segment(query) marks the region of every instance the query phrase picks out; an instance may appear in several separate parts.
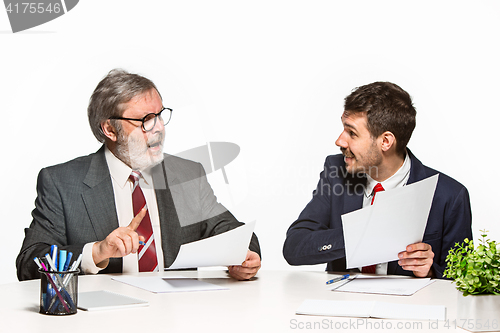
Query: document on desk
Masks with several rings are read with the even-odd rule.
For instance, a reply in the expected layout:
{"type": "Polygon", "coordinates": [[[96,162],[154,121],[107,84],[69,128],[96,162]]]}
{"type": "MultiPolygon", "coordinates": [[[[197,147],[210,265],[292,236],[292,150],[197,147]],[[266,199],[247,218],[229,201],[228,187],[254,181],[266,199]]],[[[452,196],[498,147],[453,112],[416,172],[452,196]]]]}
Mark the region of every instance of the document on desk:
{"type": "Polygon", "coordinates": [[[337,287],[332,285],[333,288],[330,290],[336,291],[347,292],[390,295],[411,296],[419,290],[434,282],[435,281],[428,278],[416,278],[406,277],[384,276],[374,276],[356,275],[355,278],[351,279],[337,287]]]}
{"type": "Polygon", "coordinates": [[[85,311],[104,310],[116,309],[134,307],[145,306],[149,306],[148,302],[144,300],[131,297],[104,290],[96,291],[82,292],[78,293],[78,308],[85,311]]]}
{"type": "Polygon", "coordinates": [[[245,260],[249,245],[255,225],[255,221],[253,221],[231,230],[205,239],[182,245],[176,258],[172,265],[164,270],[174,269],[191,268],[201,267],[241,265],[245,260]]]}
{"type": "Polygon", "coordinates": [[[347,317],[375,318],[392,319],[425,320],[446,320],[446,307],[441,305],[422,305],[404,304],[374,301],[347,301],[319,300],[305,299],[296,311],[297,315],[319,315],[324,316],[347,317]]]}
{"type": "Polygon", "coordinates": [[[198,291],[223,290],[228,290],[228,288],[216,285],[195,279],[178,276],[161,277],[159,276],[125,276],[118,276],[112,277],[112,279],[142,289],[155,293],[187,292],[198,291]]]}
{"type": "Polygon", "coordinates": [[[375,204],[347,214],[342,215],[342,220],[346,257],[346,264],[348,269],[397,260],[399,252],[405,251],[407,245],[414,243],[421,242],[425,229],[439,175],[437,174],[421,181],[396,189],[376,193],[375,204]]]}

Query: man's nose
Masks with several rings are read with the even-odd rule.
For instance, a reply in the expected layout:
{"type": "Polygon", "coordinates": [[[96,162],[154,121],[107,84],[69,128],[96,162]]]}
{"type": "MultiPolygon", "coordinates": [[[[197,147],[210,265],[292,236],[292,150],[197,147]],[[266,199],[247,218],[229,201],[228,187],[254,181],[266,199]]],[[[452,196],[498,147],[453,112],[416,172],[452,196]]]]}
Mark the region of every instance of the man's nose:
{"type": "Polygon", "coordinates": [[[152,130],[151,131],[152,134],[160,132],[163,132],[165,127],[164,128],[164,123],[162,119],[159,117],[157,117],[156,120],[155,124],[152,130]]]}
{"type": "Polygon", "coordinates": [[[336,145],[342,148],[346,148],[348,147],[347,142],[344,137],[345,132],[342,132],[338,138],[335,143],[336,145]]]}

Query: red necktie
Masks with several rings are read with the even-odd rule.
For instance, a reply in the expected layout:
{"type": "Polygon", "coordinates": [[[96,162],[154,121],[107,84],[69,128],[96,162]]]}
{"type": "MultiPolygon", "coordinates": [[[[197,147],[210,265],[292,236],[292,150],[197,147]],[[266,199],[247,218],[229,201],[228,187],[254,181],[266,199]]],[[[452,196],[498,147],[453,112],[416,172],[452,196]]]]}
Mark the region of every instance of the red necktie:
{"type": "MultiPolygon", "coordinates": [[[[379,192],[384,191],[384,190],[383,186],[379,183],[377,183],[373,190],[373,195],[371,203],[371,205],[373,205],[375,196],[377,192],[379,192]]],[[[362,267],[362,273],[369,273],[374,274],[376,270],[376,265],[369,265],[371,266],[366,266],[362,267]]]]}
{"type": "MultiPolygon", "coordinates": [[[[154,237],[149,213],[149,209],[136,231],[141,236],[145,237],[145,246],[140,245],[138,250],[139,272],[148,272],[157,271],[158,267],[156,251],[154,237]]],[[[139,185],[139,179],[141,175],[138,171],[134,171],[133,170],[129,178],[133,183],[132,201],[134,215],[135,217],[146,204],[144,195],[139,185]]]]}

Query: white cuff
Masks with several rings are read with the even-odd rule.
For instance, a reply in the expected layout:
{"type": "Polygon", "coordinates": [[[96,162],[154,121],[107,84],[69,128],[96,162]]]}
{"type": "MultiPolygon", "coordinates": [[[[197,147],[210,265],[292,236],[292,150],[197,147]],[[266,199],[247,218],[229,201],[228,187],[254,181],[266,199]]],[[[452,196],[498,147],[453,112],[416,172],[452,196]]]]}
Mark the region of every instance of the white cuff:
{"type": "Polygon", "coordinates": [[[96,274],[103,269],[107,267],[109,261],[108,259],[105,263],[103,262],[104,265],[100,264],[104,267],[98,267],[94,262],[92,255],[92,251],[93,245],[97,242],[93,242],[91,243],[87,243],[84,247],[83,246],[81,267],[85,275],[86,274],[96,274]]]}

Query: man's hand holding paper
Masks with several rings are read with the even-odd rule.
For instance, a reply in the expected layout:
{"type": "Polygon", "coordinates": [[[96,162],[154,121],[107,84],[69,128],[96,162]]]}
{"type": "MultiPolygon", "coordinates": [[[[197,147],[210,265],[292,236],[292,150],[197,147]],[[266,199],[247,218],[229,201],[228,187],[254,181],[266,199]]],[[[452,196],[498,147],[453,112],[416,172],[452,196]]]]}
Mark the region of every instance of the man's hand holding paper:
{"type": "Polygon", "coordinates": [[[260,256],[255,252],[248,250],[247,255],[244,262],[240,265],[236,266],[228,266],[229,274],[233,277],[238,280],[247,280],[251,278],[256,275],[261,266],[260,256]]]}
{"type": "Polygon", "coordinates": [[[417,243],[406,246],[406,251],[398,253],[399,260],[398,263],[402,268],[406,270],[413,271],[413,274],[417,277],[433,277],[432,267],[434,255],[432,248],[429,244],[423,243],[417,243]]]}
{"type": "Polygon", "coordinates": [[[248,250],[248,246],[255,226],[255,221],[253,221],[231,230],[205,239],[185,244],[183,244],[175,261],[168,269],[174,269],[198,267],[219,266],[228,266],[229,274],[237,280],[246,280],[252,278],[261,267],[261,259],[258,253],[248,250]]]}

